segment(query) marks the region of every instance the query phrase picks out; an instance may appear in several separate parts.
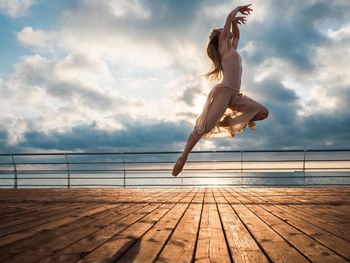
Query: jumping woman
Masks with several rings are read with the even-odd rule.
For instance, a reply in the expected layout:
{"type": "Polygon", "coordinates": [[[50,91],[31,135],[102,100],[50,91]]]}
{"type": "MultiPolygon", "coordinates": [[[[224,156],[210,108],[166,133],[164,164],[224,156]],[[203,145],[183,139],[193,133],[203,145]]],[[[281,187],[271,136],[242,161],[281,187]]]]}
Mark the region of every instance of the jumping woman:
{"type": "Polygon", "coordinates": [[[195,126],[188,138],[187,143],[183,152],[178,159],[172,170],[172,175],[176,176],[181,172],[190,152],[198,141],[202,138],[207,139],[226,132],[230,136],[234,137],[236,132],[242,132],[247,126],[255,131],[255,121],[262,120],[268,117],[269,112],[267,108],[240,92],[242,69],[242,60],[237,50],[240,35],[238,25],[242,23],[245,24],[246,17],[242,16],[237,16],[238,12],[244,15],[249,15],[251,10],[248,5],[237,7],[228,14],[224,28],[213,29],[209,37],[209,42],[207,46],[207,53],[213,64],[213,69],[205,75],[210,79],[222,79],[221,83],[214,86],[210,92],[204,105],[202,113],[197,117],[195,126]]]}

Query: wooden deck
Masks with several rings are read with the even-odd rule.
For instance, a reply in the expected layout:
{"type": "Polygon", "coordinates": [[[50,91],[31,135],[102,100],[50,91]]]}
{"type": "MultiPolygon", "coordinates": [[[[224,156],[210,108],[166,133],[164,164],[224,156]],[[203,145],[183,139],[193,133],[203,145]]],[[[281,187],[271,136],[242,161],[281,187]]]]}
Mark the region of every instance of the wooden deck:
{"type": "Polygon", "coordinates": [[[346,262],[350,262],[350,188],[196,188],[194,189],[161,189],[154,190],[114,189],[0,189],[0,262],[155,262],[346,262]]]}

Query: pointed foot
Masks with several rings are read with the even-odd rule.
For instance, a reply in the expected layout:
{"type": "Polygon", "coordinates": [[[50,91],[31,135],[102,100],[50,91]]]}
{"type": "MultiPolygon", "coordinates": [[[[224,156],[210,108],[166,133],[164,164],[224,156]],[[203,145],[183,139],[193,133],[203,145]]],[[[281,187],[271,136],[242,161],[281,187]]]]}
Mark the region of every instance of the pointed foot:
{"type": "Polygon", "coordinates": [[[179,157],[176,163],[173,168],[172,173],[173,176],[177,176],[182,170],[187,158],[185,158],[181,156],[182,157],[179,157]]]}

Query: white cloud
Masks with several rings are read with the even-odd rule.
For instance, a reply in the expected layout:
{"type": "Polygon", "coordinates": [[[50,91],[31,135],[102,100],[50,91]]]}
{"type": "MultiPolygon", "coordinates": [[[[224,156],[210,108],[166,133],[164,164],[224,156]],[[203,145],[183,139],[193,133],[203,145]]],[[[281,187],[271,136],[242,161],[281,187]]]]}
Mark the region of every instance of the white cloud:
{"type": "Polygon", "coordinates": [[[60,78],[68,80],[74,79],[82,81],[84,80],[96,83],[99,83],[111,81],[112,77],[109,68],[105,62],[99,58],[89,57],[88,54],[78,53],[71,53],[55,64],[55,70],[56,74],[60,76],[60,78]]]}
{"type": "Polygon", "coordinates": [[[36,0],[0,0],[0,12],[2,12],[9,16],[14,18],[17,17],[25,15],[31,6],[34,5],[34,4],[36,0]]]}
{"type": "Polygon", "coordinates": [[[337,30],[329,29],[328,30],[327,34],[331,39],[336,41],[340,41],[344,39],[349,39],[350,37],[350,23],[348,23],[344,25],[337,30]]]}
{"type": "Polygon", "coordinates": [[[31,27],[30,26],[26,26],[26,27],[21,30],[23,31],[18,32],[17,35],[17,39],[22,45],[36,47],[45,48],[46,50],[48,41],[52,38],[52,34],[48,32],[46,32],[42,30],[35,30],[31,27]]]}
{"type": "Polygon", "coordinates": [[[90,123],[94,122],[99,127],[118,129],[120,125],[117,121],[109,118],[115,114],[130,113],[131,108],[142,108],[144,104],[141,99],[122,97],[113,86],[108,86],[106,79],[109,75],[105,65],[81,56],[79,63],[71,56],[55,59],[50,59],[37,55],[24,57],[16,66],[14,72],[3,81],[0,86],[0,93],[6,95],[1,98],[0,109],[1,113],[1,127],[9,130],[12,143],[20,141],[24,133],[28,130],[44,131],[51,129],[63,131],[74,125],[90,123]],[[97,73],[94,80],[87,81],[83,79],[85,75],[88,79],[93,72],[97,73]],[[66,72],[64,68],[65,64],[68,68],[66,72]],[[103,87],[101,83],[107,83],[103,87]],[[101,79],[96,78],[101,75],[101,79]]]}
{"type": "Polygon", "coordinates": [[[145,1],[141,0],[117,0],[103,1],[87,0],[83,0],[83,4],[92,9],[95,9],[95,11],[104,9],[109,11],[113,16],[118,17],[122,17],[128,15],[136,16],[140,18],[146,19],[150,17],[151,15],[150,10],[149,10],[145,7],[143,3],[145,1]]]}

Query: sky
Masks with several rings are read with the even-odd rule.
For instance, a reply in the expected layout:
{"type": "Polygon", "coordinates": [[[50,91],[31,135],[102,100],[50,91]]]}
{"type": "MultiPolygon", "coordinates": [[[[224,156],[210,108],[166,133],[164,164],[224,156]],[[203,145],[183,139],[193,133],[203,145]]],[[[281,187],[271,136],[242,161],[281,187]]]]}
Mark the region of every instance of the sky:
{"type": "Polygon", "coordinates": [[[323,0],[294,1],[290,0],[243,1],[191,0],[106,0],[102,1],[86,0],[0,0],[0,153],[27,152],[92,151],[178,151],[183,149],[190,132],[210,90],[217,82],[207,80],[201,75],[209,70],[210,64],[205,52],[210,29],[223,26],[228,13],[238,5],[252,3],[253,12],[247,19],[247,23],[240,26],[241,34],[238,50],[243,60],[243,70],[241,92],[269,108],[269,118],[258,123],[255,132],[248,129],[232,138],[216,138],[200,141],[193,150],[301,149],[346,148],[350,145],[350,113],[348,106],[350,99],[350,21],[350,2],[346,0],[327,1],[323,0]]]}

